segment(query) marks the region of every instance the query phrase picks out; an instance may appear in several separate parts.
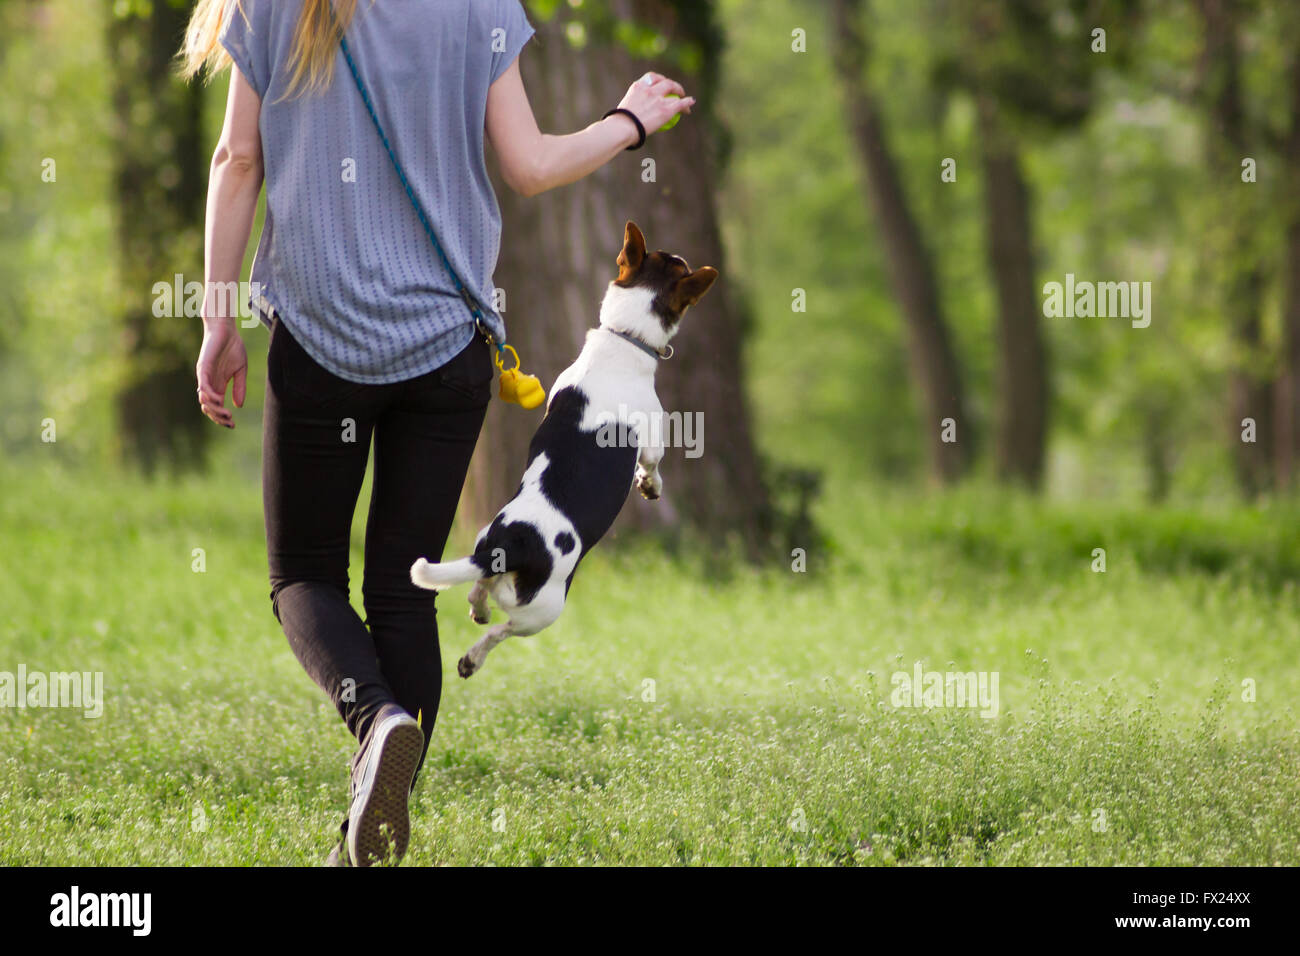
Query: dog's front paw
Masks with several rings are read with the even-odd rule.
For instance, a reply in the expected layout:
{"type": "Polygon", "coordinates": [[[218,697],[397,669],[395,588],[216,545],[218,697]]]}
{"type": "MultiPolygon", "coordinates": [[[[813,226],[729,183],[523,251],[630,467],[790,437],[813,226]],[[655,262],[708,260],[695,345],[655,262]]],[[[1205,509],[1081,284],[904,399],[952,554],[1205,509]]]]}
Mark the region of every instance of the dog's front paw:
{"type": "Polygon", "coordinates": [[[661,497],[662,487],[662,481],[656,473],[655,475],[641,475],[637,477],[636,484],[637,489],[646,500],[656,500],[661,497]]]}
{"type": "Polygon", "coordinates": [[[463,678],[469,678],[478,668],[472,660],[468,653],[458,660],[457,668],[459,676],[463,678]]]}
{"type": "Polygon", "coordinates": [[[481,609],[471,604],[469,610],[469,616],[472,622],[481,625],[485,625],[489,623],[491,614],[490,609],[485,607],[481,609]]]}

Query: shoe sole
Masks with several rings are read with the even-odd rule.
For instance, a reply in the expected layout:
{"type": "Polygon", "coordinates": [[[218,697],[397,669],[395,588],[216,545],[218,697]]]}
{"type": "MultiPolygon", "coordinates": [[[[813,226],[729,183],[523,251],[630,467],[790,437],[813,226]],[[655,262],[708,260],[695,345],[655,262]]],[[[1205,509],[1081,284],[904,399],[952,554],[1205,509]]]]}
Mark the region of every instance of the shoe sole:
{"type": "Polygon", "coordinates": [[[413,719],[407,717],[390,722],[379,730],[381,737],[376,743],[378,749],[374,758],[377,764],[369,792],[359,796],[362,802],[349,823],[349,853],[354,866],[367,866],[388,861],[395,862],[403,857],[409,844],[409,799],[411,783],[423,749],[424,739],[423,733],[413,719]],[[390,855],[390,842],[394,852],[390,855]]]}

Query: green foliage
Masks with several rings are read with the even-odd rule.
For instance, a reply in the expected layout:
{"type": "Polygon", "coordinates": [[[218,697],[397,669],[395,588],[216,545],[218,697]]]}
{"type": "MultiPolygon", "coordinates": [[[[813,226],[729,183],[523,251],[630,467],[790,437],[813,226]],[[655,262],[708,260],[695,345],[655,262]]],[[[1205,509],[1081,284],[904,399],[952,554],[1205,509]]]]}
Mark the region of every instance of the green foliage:
{"type": "MultiPolygon", "coordinates": [[[[757,323],[749,342],[751,393],[761,440],[774,458],[830,468],[839,473],[907,478],[921,469],[920,423],[907,363],[902,320],[887,274],[884,250],[856,164],[832,67],[825,4],[790,0],[747,4],[733,0],[720,4],[720,19],[728,29],[720,107],[735,137],[721,202],[729,257],[725,277],[745,288],[757,323]],[[806,31],[808,53],[793,53],[791,30],[806,31]],[[806,291],[807,312],[792,312],[793,289],[806,291]]],[[[905,185],[932,243],[965,377],[973,387],[976,424],[987,418],[992,361],[991,292],[984,275],[979,187],[970,110],[959,100],[950,109],[927,82],[929,49],[919,7],[883,3],[873,23],[874,63],[905,185]],[[957,183],[939,184],[940,160],[951,155],[960,159],[957,183]]]]}
{"type": "MultiPolygon", "coordinates": [[[[1285,85],[1278,82],[1294,26],[1283,4],[1253,4],[1243,28],[1245,103],[1259,136],[1260,183],[1214,182],[1205,167],[1203,111],[1191,98],[1203,38],[1196,10],[1187,4],[1026,3],[870,3],[871,82],[882,100],[891,146],[936,264],[942,297],[971,394],[974,425],[986,431],[994,398],[994,294],[986,263],[979,142],[970,87],[980,69],[1018,115],[1016,126],[1031,197],[1038,288],[1073,272],[1080,280],[1151,280],[1155,310],[1148,330],[1102,319],[1044,319],[1055,383],[1048,486],[1054,494],[1141,497],[1150,487],[1154,460],[1171,470],[1175,497],[1212,497],[1233,493],[1229,447],[1239,431],[1228,419],[1228,375],[1239,357],[1217,304],[1220,278],[1248,263],[1261,263],[1270,284],[1265,300],[1263,352],[1243,358],[1263,379],[1273,374],[1277,352],[1284,211],[1291,200],[1272,147],[1290,120],[1285,85]],[[995,47],[971,51],[971,18],[991,12],[1006,19],[995,47]],[[1225,205],[1251,224],[1248,245],[1229,241],[1225,205]],[[1090,52],[1092,26],[1107,28],[1107,53],[1090,52]],[[940,162],[955,159],[957,182],[940,182],[940,162]]],[[[722,114],[734,118],[735,147],[723,198],[732,280],[745,283],[757,321],[750,347],[754,403],[761,439],[776,457],[795,450],[844,474],[915,475],[922,469],[915,391],[907,373],[902,320],[884,269],[884,252],[845,130],[840,92],[831,74],[825,5],[808,0],[724,1],[719,5],[729,40],[723,66],[722,114]],[[790,314],[790,289],[808,292],[809,312],[790,314]],[[790,33],[807,30],[808,53],[791,52],[790,33]]]]}
{"type": "Polygon", "coordinates": [[[713,5],[692,0],[666,0],[663,22],[652,24],[626,18],[601,3],[588,3],[583,0],[527,0],[527,11],[537,20],[548,22],[557,17],[563,22],[566,40],[576,52],[592,44],[619,44],[635,57],[649,61],[661,61],[665,72],[674,73],[689,84],[704,106],[708,104],[716,87],[718,62],[724,35],[715,20],[713,5]]]}
{"type": "Polygon", "coordinates": [[[118,297],[109,193],[113,158],[106,146],[109,122],[108,79],[97,56],[103,29],[98,6],[0,4],[0,83],[13,94],[0,99],[0,376],[0,449],[10,452],[39,448],[43,419],[54,418],[65,453],[75,451],[88,463],[103,459],[113,445],[111,398],[122,370],[116,353],[118,297]]]}
{"type": "MultiPolygon", "coordinates": [[[[1062,14],[1043,18],[1040,3],[986,62],[1029,87],[1026,77],[1057,69],[1057,52],[1073,50],[1067,74],[1087,81],[1089,112],[1084,122],[1057,129],[1026,107],[1020,132],[1032,196],[1039,285],[1070,272],[1084,279],[1152,279],[1155,296],[1153,327],[1138,331],[1108,320],[1046,320],[1055,383],[1049,488],[1058,496],[1141,496],[1149,485],[1150,448],[1158,443],[1172,471],[1174,498],[1210,498],[1232,493],[1226,380],[1237,356],[1214,292],[1221,278],[1261,262],[1269,282],[1264,299],[1264,345],[1247,360],[1263,379],[1274,373],[1280,340],[1281,244],[1291,192],[1277,150],[1291,116],[1282,76],[1296,26],[1292,5],[1264,2],[1243,6],[1243,96],[1260,182],[1217,183],[1205,167],[1205,113],[1193,95],[1202,28],[1193,6],[1152,0],[1141,5],[1065,3],[1062,14]],[[1093,19],[1108,26],[1108,52],[1077,60],[1093,19]],[[1252,224],[1248,243],[1233,242],[1226,209],[1252,224]]],[[[668,73],[682,69],[730,136],[726,177],[720,185],[726,280],[755,317],[746,339],[748,382],[761,445],[772,460],[837,473],[913,481],[922,469],[920,427],[899,315],[831,70],[825,4],[817,0],[670,2],[661,23],[626,22],[600,4],[528,0],[529,15],[581,24],[585,43],[622,42],[668,73]],[[808,53],[791,52],[791,30],[807,31],[808,53]],[[808,312],[790,311],[795,288],[806,290],[808,312]]],[[[122,386],[122,340],[114,320],[124,303],[115,250],[110,72],[103,40],[111,18],[145,8],[51,0],[41,4],[0,4],[0,77],[15,94],[0,101],[0,444],[8,454],[40,452],[40,422],[54,417],[64,453],[76,450],[88,465],[110,459],[118,446],[112,402],[122,386]],[[57,183],[40,181],[45,158],[57,161],[57,183]]],[[[961,55],[970,5],[933,0],[921,4],[872,3],[872,82],[880,92],[906,188],[934,253],[943,298],[972,398],[973,424],[986,432],[994,402],[994,299],[984,247],[980,149],[972,99],[953,68],[979,59],[961,55]],[[939,163],[956,159],[957,182],[940,182],[939,163]]],[[[223,441],[212,462],[256,475],[256,429],[246,429],[223,441]]],[[[206,121],[210,144],[219,129],[225,83],[209,90],[206,121]]],[[[261,378],[262,332],[249,330],[253,382],[261,378]]],[[[243,420],[257,421],[257,389],[243,420]]]]}

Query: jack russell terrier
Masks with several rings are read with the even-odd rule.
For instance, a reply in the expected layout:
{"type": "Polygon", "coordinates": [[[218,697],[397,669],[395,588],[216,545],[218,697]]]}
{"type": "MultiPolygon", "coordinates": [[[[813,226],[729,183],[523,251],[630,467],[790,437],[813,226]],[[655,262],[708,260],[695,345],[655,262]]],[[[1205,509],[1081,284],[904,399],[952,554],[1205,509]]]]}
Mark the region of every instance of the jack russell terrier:
{"type": "Polygon", "coordinates": [[[671,356],[670,344],[684,312],[705,294],[719,274],[712,266],[692,271],[684,258],[659,250],[648,254],[641,230],[629,220],[618,261],[619,276],[610,282],[601,306],[599,329],[589,330],[579,358],[556,378],[544,418],[530,443],[528,463],[517,493],[477,537],[472,556],[435,565],[420,557],[410,569],[413,583],[426,589],[441,590],[462,583],[475,582],[468,596],[472,621],[489,623],[488,596],[508,615],[508,620],[491,628],[458,662],[458,673],[465,679],[481,668],[489,651],[508,637],[533,635],[552,624],[561,614],[578,563],[613,524],[634,484],[646,499],[659,499],[663,488],[658,466],[665,452],[654,428],[663,413],[653,383],[659,359],[671,356]]]}

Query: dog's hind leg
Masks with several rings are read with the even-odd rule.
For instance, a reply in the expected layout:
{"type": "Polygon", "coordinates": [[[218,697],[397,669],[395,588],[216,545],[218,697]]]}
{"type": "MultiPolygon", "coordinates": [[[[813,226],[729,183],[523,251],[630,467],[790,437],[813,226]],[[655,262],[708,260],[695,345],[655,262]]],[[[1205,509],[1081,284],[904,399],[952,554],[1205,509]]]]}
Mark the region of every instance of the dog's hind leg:
{"type": "Polygon", "coordinates": [[[564,578],[555,578],[527,604],[513,603],[514,594],[509,574],[484,580],[484,589],[490,589],[498,605],[511,617],[508,621],[490,628],[458,662],[458,673],[465,679],[481,668],[489,651],[510,636],[531,636],[543,630],[556,620],[564,608],[566,593],[564,578]]]}
{"type": "Polygon", "coordinates": [[[510,621],[493,627],[478,641],[471,648],[458,662],[457,668],[459,675],[463,678],[467,678],[481,668],[489,651],[507,638],[517,633],[510,621]]]}
{"type": "Polygon", "coordinates": [[[476,623],[482,625],[489,623],[491,611],[488,602],[489,594],[481,579],[474,584],[469,593],[468,598],[470,606],[470,619],[476,623]]]}

